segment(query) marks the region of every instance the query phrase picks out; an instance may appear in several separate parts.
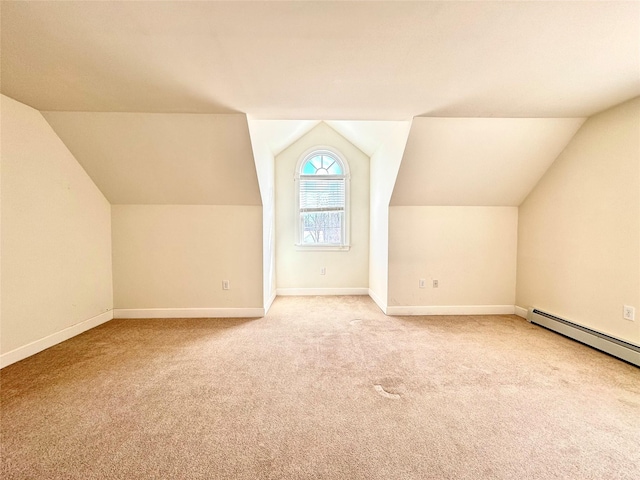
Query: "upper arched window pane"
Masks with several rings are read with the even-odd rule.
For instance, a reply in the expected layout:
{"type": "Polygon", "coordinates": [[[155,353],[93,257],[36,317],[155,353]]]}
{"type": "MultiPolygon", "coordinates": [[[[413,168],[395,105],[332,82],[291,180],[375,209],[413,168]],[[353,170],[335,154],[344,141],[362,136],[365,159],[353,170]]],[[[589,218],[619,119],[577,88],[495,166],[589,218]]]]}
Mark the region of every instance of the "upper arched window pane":
{"type": "Polygon", "coordinates": [[[344,170],[342,164],[338,158],[328,153],[319,153],[312,156],[305,161],[302,166],[300,171],[301,175],[344,175],[344,170]]]}

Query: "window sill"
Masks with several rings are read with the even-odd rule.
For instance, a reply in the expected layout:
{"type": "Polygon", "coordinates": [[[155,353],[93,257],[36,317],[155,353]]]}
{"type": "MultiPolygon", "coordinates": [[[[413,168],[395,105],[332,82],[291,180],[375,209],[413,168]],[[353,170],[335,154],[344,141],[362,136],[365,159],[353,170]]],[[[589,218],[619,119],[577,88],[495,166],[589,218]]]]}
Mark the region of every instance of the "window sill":
{"type": "Polygon", "coordinates": [[[296,244],[294,248],[298,251],[350,251],[350,245],[316,245],[296,244]]]}

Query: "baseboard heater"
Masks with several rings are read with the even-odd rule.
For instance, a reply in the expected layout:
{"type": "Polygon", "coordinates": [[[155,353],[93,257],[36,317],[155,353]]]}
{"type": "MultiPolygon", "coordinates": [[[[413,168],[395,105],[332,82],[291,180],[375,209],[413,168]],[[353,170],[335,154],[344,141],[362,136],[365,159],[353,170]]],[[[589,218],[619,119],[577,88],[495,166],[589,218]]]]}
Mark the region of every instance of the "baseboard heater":
{"type": "Polygon", "coordinates": [[[540,310],[531,307],[528,312],[527,320],[532,323],[539,325],[585,344],[640,367],[640,346],[633,344],[577,324],[540,310]]]}

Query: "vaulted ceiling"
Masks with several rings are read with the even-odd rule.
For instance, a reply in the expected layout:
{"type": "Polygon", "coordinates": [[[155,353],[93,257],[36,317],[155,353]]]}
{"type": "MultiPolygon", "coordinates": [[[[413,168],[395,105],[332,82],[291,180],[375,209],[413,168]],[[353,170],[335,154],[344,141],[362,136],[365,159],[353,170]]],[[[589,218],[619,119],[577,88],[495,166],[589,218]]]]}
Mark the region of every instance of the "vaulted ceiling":
{"type": "Polygon", "coordinates": [[[323,120],[371,156],[401,122],[413,121],[392,201],[396,205],[518,205],[573,135],[585,117],[640,94],[640,1],[255,1],[105,1],[25,2],[1,1],[1,93],[40,110],[112,203],[260,203],[253,157],[258,162],[279,152],[323,120]]]}

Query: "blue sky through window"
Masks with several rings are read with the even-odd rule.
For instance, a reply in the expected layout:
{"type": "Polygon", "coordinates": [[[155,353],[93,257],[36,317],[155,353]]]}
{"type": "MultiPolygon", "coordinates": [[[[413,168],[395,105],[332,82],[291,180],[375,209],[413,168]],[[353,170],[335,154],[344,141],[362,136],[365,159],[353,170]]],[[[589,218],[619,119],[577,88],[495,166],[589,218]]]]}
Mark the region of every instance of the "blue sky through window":
{"type": "Polygon", "coordinates": [[[304,163],[301,170],[301,175],[343,175],[343,170],[341,164],[332,156],[324,154],[319,154],[313,156],[304,163]]]}

